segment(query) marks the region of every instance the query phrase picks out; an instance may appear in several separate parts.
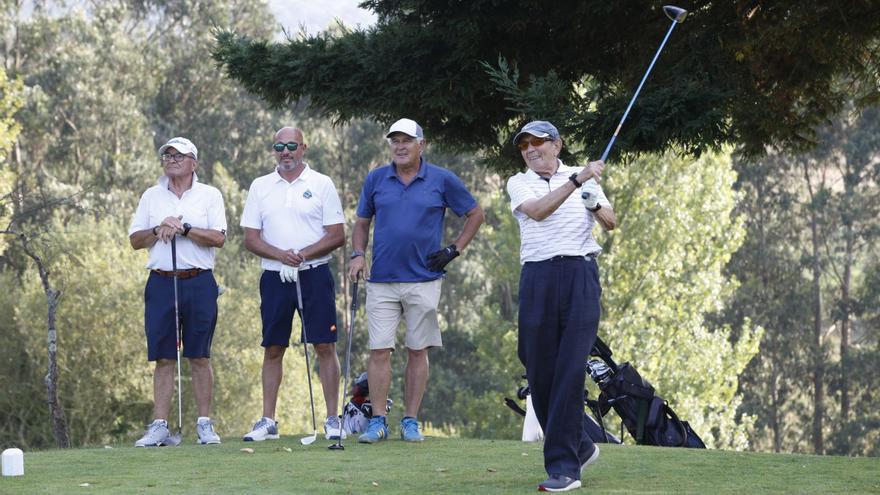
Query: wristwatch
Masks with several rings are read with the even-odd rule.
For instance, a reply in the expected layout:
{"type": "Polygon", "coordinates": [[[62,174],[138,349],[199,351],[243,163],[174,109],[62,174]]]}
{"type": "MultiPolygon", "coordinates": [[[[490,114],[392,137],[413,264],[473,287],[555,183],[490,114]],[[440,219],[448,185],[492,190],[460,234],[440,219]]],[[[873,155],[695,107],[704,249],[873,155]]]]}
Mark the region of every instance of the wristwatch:
{"type": "Polygon", "coordinates": [[[152,232],[153,236],[154,236],[158,237],[158,233],[157,230],[159,226],[157,225],[152,228],[152,232]]]}
{"type": "Polygon", "coordinates": [[[185,237],[187,236],[190,231],[192,227],[191,224],[187,223],[183,223],[183,227],[184,229],[181,235],[185,237]]]}
{"type": "Polygon", "coordinates": [[[583,183],[577,180],[577,173],[573,173],[573,174],[569,176],[568,180],[570,181],[578,188],[582,187],[583,183]]]}
{"type": "Polygon", "coordinates": [[[600,203],[597,203],[595,208],[586,208],[590,211],[594,213],[600,210],[602,206],[601,205],[600,203]]]}
{"type": "Polygon", "coordinates": [[[357,257],[365,256],[365,254],[363,251],[357,250],[353,250],[351,254],[350,259],[353,259],[357,257]]]}

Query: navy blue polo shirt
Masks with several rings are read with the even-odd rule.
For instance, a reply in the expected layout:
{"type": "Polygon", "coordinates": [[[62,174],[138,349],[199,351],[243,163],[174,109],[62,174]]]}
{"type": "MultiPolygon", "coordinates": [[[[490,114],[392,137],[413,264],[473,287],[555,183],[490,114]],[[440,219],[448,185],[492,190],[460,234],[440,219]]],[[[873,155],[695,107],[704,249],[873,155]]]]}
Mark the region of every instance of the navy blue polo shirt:
{"type": "Polygon", "coordinates": [[[427,255],[442,248],[445,212],[448,207],[460,217],[477,206],[477,202],[457,176],[450,171],[427,162],[422,158],[417,176],[406,187],[399,178],[393,162],[372,171],[366,177],[357,210],[357,216],[363,218],[374,218],[372,266],[370,272],[370,281],[383,283],[394,282],[424,282],[441,278],[443,274],[427,269],[427,255]]]}

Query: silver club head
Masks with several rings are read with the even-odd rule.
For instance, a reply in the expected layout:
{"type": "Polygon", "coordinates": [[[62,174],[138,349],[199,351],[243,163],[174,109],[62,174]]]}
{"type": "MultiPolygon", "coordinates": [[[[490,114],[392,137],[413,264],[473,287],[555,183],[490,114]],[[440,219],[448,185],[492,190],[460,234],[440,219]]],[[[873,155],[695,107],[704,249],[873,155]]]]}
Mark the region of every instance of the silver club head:
{"type": "Polygon", "coordinates": [[[665,15],[670,19],[677,23],[683,23],[688,14],[688,11],[679,7],[670,5],[664,5],[663,8],[665,15]]]}

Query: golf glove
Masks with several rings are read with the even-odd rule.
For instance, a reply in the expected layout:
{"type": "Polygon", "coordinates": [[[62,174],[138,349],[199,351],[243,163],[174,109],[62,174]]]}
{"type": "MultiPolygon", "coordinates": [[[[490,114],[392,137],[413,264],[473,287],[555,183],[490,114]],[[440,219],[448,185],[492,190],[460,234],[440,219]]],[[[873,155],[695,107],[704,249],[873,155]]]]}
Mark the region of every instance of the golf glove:
{"type": "Polygon", "coordinates": [[[295,282],[297,277],[297,268],[289,265],[283,264],[281,269],[279,273],[282,283],[295,282]]]}
{"type": "Polygon", "coordinates": [[[595,209],[598,203],[600,190],[599,186],[594,179],[591,179],[585,182],[581,188],[581,196],[585,207],[591,210],[595,209]]]}
{"type": "Polygon", "coordinates": [[[451,244],[451,245],[443,249],[430,254],[427,259],[427,265],[430,270],[436,272],[444,272],[445,274],[444,268],[447,264],[460,255],[455,244],[451,244]]]}

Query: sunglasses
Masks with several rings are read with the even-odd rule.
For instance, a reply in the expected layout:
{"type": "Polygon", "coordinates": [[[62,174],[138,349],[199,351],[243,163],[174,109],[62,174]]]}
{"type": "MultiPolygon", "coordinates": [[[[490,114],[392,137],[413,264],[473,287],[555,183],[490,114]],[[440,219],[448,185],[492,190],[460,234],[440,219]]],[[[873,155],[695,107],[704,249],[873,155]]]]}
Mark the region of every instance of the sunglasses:
{"type": "Polygon", "coordinates": [[[291,142],[287,143],[275,143],[272,148],[277,152],[283,152],[286,146],[287,150],[293,151],[297,150],[300,144],[295,142],[291,142]]]}
{"type": "Polygon", "coordinates": [[[548,142],[553,140],[549,138],[542,138],[534,137],[530,139],[524,139],[518,142],[517,146],[519,149],[524,151],[528,149],[529,145],[534,147],[538,147],[548,142]]]}

